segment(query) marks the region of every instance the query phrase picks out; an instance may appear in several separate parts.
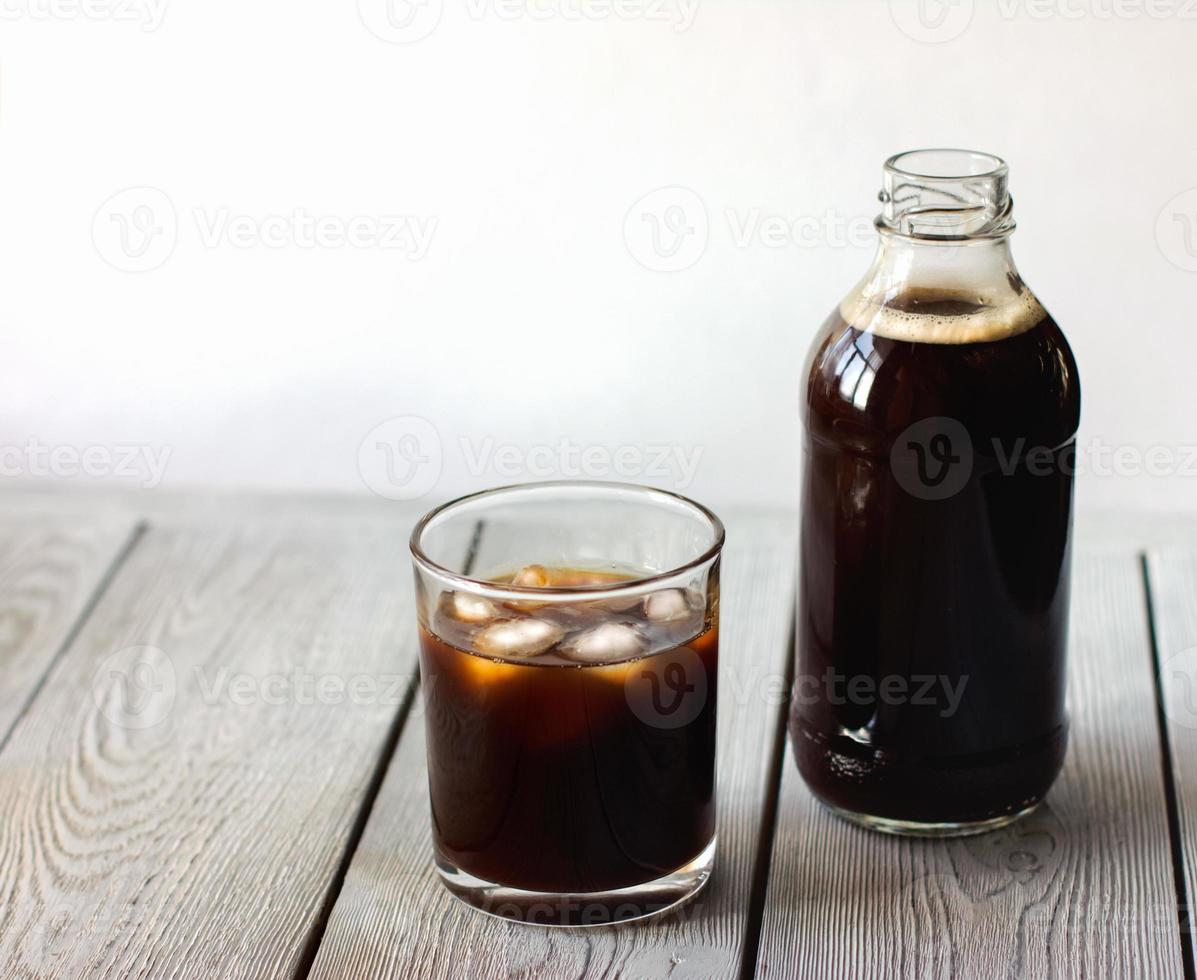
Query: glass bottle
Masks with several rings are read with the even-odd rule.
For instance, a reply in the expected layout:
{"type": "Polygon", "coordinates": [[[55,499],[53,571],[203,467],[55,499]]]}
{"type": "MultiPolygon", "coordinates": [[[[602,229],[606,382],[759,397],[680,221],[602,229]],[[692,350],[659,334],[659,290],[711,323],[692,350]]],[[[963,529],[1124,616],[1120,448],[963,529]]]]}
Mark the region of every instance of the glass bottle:
{"type": "Polygon", "coordinates": [[[1046,794],[1064,760],[1068,729],[1064,701],[1073,480],[1080,397],[1077,366],[1061,331],[1017,273],[1008,244],[1014,225],[1005,162],[991,155],[960,150],[920,150],[894,156],[885,164],[877,255],[862,281],[829,317],[812,345],[806,368],[802,540],[796,678],[789,730],[799,770],[816,796],[840,815],[877,830],[939,836],[973,833],[1004,825],[1033,808],[1046,794]]]}

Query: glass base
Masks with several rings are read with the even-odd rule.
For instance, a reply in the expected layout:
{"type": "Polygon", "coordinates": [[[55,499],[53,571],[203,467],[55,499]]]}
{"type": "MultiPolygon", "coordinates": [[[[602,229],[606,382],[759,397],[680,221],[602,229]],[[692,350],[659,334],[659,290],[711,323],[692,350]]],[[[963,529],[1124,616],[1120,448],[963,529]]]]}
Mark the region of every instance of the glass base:
{"type": "Polygon", "coordinates": [[[562,893],[529,891],[505,886],[478,878],[455,866],[438,853],[435,863],[445,887],[458,899],[467,905],[492,916],[525,924],[555,927],[590,927],[635,921],[670,911],[695,896],[706,884],[710,877],[716,851],[716,838],[695,858],[672,873],[657,879],[625,888],[593,893],[562,893]]]}
{"type": "Polygon", "coordinates": [[[1034,811],[1039,805],[1038,801],[1024,809],[984,820],[957,822],[924,822],[900,820],[853,812],[827,804],[822,804],[838,817],[870,830],[893,835],[936,838],[962,837],[982,834],[1008,826],[1034,811]]]}

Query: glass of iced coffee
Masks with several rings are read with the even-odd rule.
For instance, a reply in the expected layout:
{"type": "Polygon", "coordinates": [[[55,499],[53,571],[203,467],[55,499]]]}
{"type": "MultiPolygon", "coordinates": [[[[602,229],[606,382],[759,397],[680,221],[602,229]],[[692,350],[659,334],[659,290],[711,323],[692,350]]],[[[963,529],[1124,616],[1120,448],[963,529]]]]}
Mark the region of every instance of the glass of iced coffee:
{"type": "Polygon", "coordinates": [[[545,483],[498,489],[466,497],[432,511],[415,527],[410,544],[415,567],[435,865],[447,889],[469,905],[496,916],[539,925],[586,926],[633,920],[664,911],[695,895],[709,879],[715,852],[715,771],[719,561],[725,533],[716,515],[681,496],[649,488],[607,483],[545,483]]]}

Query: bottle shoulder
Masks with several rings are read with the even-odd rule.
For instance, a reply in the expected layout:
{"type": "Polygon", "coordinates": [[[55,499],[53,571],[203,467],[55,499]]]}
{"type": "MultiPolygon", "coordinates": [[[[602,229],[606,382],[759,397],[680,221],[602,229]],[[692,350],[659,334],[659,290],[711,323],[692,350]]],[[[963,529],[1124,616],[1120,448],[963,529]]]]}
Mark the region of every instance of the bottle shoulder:
{"type": "Polygon", "coordinates": [[[923,417],[942,416],[957,418],[982,435],[1017,433],[1059,444],[1071,438],[1079,425],[1080,383],[1075,357],[1064,333],[1045,310],[1033,326],[989,341],[941,343],[902,339],[848,323],[838,308],[825,322],[812,343],[806,362],[807,397],[805,406],[808,425],[895,433],[923,417]]]}

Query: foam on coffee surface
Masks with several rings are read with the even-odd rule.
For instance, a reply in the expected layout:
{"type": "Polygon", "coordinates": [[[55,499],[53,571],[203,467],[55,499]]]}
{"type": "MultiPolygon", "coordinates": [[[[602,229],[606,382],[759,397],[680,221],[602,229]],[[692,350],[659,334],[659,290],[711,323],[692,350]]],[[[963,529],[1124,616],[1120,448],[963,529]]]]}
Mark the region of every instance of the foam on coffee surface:
{"type": "MultiPolygon", "coordinates": [[[[959,314],[949,314],[906,309],[881,303],[856,291],[841,304],[840,313],[845,322],[858,330],[895,340],[917,343],[946,344],[986,343],[1001,340],[1029,330],[1047,317],[1045,310],[1029,289],[1017,294],[1003,296],[991,304],[981,297],[982,302],[973,309],[959,314]]],[[[951,300],[953,295],[945,293],[941,299],[951,300]]]]}

